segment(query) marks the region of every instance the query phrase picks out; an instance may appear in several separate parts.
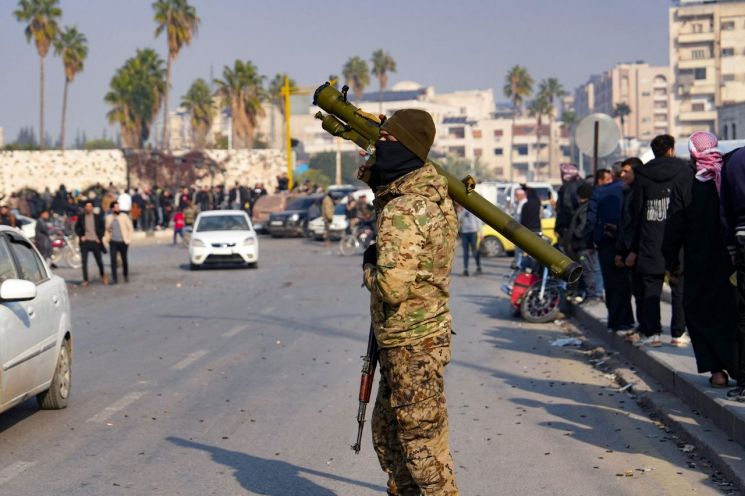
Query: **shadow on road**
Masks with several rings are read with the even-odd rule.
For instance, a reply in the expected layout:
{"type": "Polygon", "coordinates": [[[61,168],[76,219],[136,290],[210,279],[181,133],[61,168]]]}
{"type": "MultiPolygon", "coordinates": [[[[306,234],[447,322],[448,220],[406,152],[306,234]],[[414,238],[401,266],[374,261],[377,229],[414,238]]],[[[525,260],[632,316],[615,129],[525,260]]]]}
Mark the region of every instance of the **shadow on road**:
{"type": "Polygon", "coordinates": [[[384,492],[384,487],[302,467],[278,460],[272,460],[191,441],[182,438],[168,437],[167,440],[176,445],[187,448],[201,450],[209,453],[214,461],[222,465],[232,468],[236,479],[244,489],[255,493],[273,496],[284,496],[294,494],[306,496],[336,496],[336,493],[313,482],[303,477],[303,474],[319,476],[324,478],[374,490],[384,492]]]}
{"type": "Polygon", "coordinates": [[[0,414],[0,433],[1,433],[22,422],[26,419],[39,412],[40,411],[35,399],[31,399],[20,404],[4,413],[0,414]]]}

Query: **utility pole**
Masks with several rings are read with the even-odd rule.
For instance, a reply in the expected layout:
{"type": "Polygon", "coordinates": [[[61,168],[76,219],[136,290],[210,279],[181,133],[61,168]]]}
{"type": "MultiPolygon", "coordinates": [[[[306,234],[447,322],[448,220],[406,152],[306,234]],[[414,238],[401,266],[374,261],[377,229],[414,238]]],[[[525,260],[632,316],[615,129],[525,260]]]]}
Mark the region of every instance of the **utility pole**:
{"type": "Polygon", "coordinates": [[[288,189],[290,192],[293,188],[293,174],[294,170],[293,168],[291,136],[290,110],[290,98],[291,90],[289,77],[285,73],[284,80],[284,84],[281,93],[284,98],[285,129],[286,137],[285,145],[286,145],[288,184],[288,189]]]}
{"type": "Polygon", "coordinates": [[[342,183],[342,171],[341,148],[341,138],[335,136],[336,152],[336,165],[335,184],[339,187],[342,183]]]}

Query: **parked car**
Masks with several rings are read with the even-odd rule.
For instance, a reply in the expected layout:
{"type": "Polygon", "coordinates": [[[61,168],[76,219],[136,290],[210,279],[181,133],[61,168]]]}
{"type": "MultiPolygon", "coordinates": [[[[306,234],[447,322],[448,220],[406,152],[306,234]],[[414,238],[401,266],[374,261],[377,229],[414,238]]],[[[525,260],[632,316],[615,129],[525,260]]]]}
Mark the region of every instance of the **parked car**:
{"type": "MultiPolygon", "coordinates": [[[[513,253],[516,248],[514,244],[500,233],[485,223],[481,230],[482,238],[479,249],[481,254],[490,257],[496,257],[505,256],[509,253],[513,253]]],[[[555,226],[556,218],[552,207],[549,201],[542,201],[543,213],[541,223],[542,233],[551,240],[552,245],[556,243],[557,239],[555,232],[555,226]]]]}
{"type": "Polygon", "coordinates": [[[281,212],[273,213],[269,216],[268,227],[269,233],[274,237],[298,236],[302,237],[309,234],[308,227],[309,219],[313,219],[319,216],[321,212],[320,207],[324,195],[318,194],[296,198],[288,204],[287,209],[281,212]]]}
{"type": "Polygon", "coordinates": [[[51,272],[28,238],[13,228],[0,225],[0,344],[0,365],[0,413],[34,396],[42,409],[61,409],[67,406],[71,388],[72,337],[69,298],[65,281],[51,272]]]}
{"type": "Polygon", "coordinates": [[[189,262],[192,270],[208,265],[227,264],[239,264],[257,268],[259,255],[258,237],[246,212],[239,210],[216,210],[202,212],[197,216],[189,245],[189,262]]]}
{"type": "Polygon", "coordinates": [[[255,203],[251,213],[253,226],[257,232],[268,233],[268,221],[271,214],[276,212],[280,212],[286,210],[289,203],[295,199],[303,196],[284,192],[275,194],[261,196],[255,203]]]}
{"type": "Polygon", "coordinates": [[[21,215],[16,215],[17,226],[23,233],[28,239],[33,240],[35,237],[36,220],[32,218],[21,215]]]}

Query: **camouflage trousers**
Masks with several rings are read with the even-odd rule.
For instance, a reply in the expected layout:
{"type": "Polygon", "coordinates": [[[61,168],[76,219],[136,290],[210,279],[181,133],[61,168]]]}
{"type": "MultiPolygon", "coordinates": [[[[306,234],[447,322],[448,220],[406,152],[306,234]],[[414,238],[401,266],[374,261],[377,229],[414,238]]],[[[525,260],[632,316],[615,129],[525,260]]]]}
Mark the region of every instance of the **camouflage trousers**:
{"type": "Polygon", "coordinates": [[[444,370],[451,357],[449,334],[428,338],[415,345],[381,349],[379,358],[381,377],[372,419],[373,443],[382,468],[388,475],[388,494],[396,496],[459,495],[455,482],[454,468],[448,440],[448,419],[444,389],[444,370]]]}

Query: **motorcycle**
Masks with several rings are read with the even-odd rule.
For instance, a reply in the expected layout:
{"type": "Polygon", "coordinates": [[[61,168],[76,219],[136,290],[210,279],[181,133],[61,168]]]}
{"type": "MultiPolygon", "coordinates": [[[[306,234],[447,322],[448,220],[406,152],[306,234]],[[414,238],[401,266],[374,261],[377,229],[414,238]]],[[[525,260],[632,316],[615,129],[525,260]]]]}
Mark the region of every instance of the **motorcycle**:
{"type": "Polygon", "coordinates": [[[570,298],[576,301],[583,298],[580,291],[569,290],[565,281],[554,276],[548,267],[541,266],[538,262],[524,254],[512,274],[508,277],[508,281],[502,286],[502,290],[509,296],[514,316],[520,316],[525,320],[532,323],[546,323],[555,320],[561,311],[563,302],[570,298]]]}
{"type": "Polygon", "coordinates": [[[63,261],[69,267],[75,269],[82,267],[82,258],[79,244],[76,237],[70,236],[61,230],[53,231],[51,238],[52,248],[51,263],[58,266],[63,261]]]}
{"type": "Polygon", "coordinates": [[[344,256],[349,256],[363,253],[375,239],[374,231],[370,226],[364,225],[358,225],[353,228],[351,233],[343,236],[339,245],[339,251],[344,256]]]}

